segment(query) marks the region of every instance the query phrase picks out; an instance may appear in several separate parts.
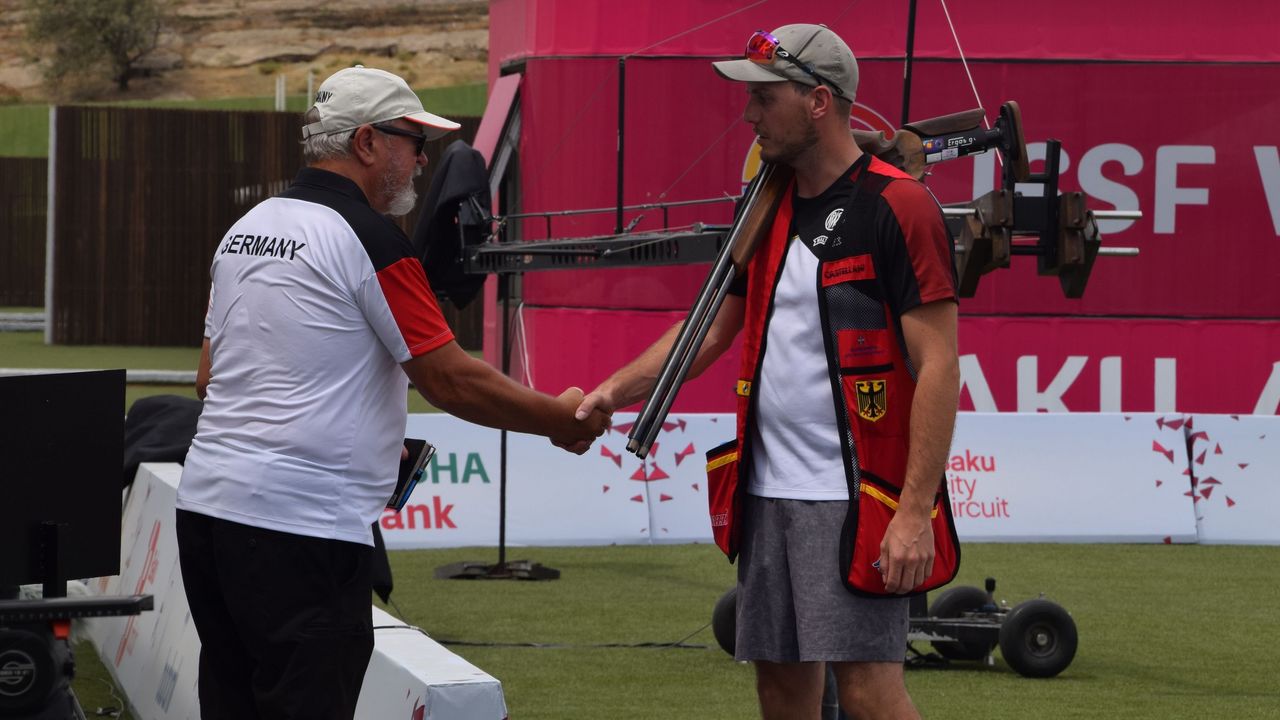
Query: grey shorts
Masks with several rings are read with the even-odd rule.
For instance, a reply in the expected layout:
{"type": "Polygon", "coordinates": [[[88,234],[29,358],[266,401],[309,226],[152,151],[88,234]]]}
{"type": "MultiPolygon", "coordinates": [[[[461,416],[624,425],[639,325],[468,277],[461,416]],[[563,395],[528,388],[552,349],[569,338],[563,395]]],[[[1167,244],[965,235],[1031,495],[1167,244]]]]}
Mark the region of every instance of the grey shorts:
{"type": "Polygon", "coordinates": [[[904,661],[909,620],[907,597],[872,598],[855,595],[844,587],[839,558],[839,539],[849,502],[776,499],[747,495],[743,514],[742,545],[738,561],[738,601],[736,617],[736,659],[747,661],[797,662],[810,661],[863,662],[900,662],[904,661]]]}

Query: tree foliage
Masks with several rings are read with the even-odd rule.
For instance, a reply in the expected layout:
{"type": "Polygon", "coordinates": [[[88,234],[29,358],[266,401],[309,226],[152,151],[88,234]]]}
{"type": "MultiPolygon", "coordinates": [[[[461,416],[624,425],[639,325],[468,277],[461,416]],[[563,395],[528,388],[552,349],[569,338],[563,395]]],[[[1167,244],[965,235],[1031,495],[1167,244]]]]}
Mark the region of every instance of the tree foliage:
{"type": "Polygon", "coordinates": [[[65,80],[105,67],[119,90],[127,90],[130,79],[139,75],[138,63],[157,47],[160,31],[165,18],[164,0],[24,0],[28,13],[27,32],[29,41],[49,51],[43,58],[46,81],[56,88],[65,80]]]}

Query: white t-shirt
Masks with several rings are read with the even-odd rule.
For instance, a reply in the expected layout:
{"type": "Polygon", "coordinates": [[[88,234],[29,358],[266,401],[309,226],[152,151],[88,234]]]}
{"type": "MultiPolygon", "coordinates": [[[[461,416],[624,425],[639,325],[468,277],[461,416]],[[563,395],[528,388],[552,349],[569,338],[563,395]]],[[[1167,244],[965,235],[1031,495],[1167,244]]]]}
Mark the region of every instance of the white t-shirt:
{"type": "Polygon", "coordinates": [[[758,382],[752,388],[756,396],[756,419],[753,429],[749,494],[765,497],[814,500],[848,500],[847,484],[838,436],[834,400],[822,336],[816,282],[819,259],[795,236],[790,240],[767,331],[765,350],[758,382]]]}
{"type": "Polygon", "coordinates": [[[372,210],[356,185],[340,175],[306,168],[286,193],[257,205],[226,233],[215,254],[205,333],[211,344],[211,380],[196,436],[186,459],[176,507],[244,524],[301,535],[372,544],[371,527],[394,489],[406,419],[407,379],[399,364],[453,340],[407,238],[391,221],[372,210]]]}

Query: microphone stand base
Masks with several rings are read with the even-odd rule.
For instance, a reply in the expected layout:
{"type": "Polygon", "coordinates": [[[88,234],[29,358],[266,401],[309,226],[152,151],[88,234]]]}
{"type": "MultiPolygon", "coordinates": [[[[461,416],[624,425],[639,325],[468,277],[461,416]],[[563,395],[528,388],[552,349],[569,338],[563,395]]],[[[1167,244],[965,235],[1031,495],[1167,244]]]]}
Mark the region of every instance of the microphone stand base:
{"type": "Polygon", "coordinates": [[[520,560],[495,564],[465,561],[437,567],[433,575],[437,579],[504,580],[558,580],[561,574],[559,570],[525,560],[520,560]]]}

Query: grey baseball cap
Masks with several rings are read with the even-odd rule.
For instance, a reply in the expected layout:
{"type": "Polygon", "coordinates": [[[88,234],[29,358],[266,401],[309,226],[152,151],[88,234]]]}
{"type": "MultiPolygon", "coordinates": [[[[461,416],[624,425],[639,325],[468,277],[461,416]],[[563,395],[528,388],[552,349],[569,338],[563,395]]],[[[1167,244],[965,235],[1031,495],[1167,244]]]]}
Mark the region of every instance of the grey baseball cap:
{"type": "Polygon", "coordinates": [[[349,131],[365,124],[374,124],[402,118],[422,126],[422,131],[430,141],[460,127],[458,123],[425,111],[421,101],[401,77],[385,71],[359,65],[338,71],[321,84],[315,96],[313,108],[319,113],[320,120],[303,126],[302,131],[303,138],[349,131]]]}
{"type": "Polygon", "coordinates": [[[771,63],[762,63],[747,59],[713,62],[713,67],[718,74],[727,79],[744,82],[769,82],[792,81],[811,86],[819,86],[819,81],[799,66],[797,62],[806,66],[826,81],[829,86],[835,86],[846,100],[853,101],[858,85],[858,69],[856,59],[847,44],[825,25],[805,24],[788,24],[769,33],[777,39],[780,48],[790,54],[796,63],[775,55],[771,63]]]}

